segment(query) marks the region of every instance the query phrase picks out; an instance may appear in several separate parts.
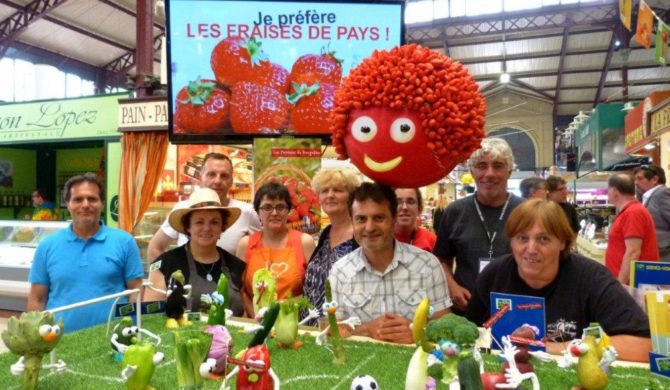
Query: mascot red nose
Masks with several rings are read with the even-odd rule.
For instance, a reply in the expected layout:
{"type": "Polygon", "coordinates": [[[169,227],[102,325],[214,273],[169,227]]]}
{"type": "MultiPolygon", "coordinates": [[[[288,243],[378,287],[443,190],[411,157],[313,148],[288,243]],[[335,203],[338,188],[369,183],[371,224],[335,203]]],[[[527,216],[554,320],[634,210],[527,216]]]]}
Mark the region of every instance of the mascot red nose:
{"type": "Polygon", "coordinates": [[[353,164],[364,174],[374,180],[394,187],[415,188],[433,183],[444,177],[458,164],[466,160],[474,150],[478,149],[484,134],[485,101],[479,92],[478,86],[463,65],[435,51],[413,44],[393,48],[389,51],[376,51],[353,69],[336,92],[334,109],[330,118],[333,144],[340,159],[350,158],[353,164]]]}

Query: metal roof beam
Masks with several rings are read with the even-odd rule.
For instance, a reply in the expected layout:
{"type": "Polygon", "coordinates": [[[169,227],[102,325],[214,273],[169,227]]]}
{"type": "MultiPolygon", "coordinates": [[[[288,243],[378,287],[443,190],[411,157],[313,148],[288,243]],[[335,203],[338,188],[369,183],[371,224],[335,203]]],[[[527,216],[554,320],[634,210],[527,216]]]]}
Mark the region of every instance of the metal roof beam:
{"type": "Polygon", "coordinates": [[[613,34],[609,49],[602,68],[601,73],[600,79],[597,87],[597,91],[593,103],[595,107],[600,99],[605,83],[609,67],[610,67],[615,45],[615,41],[617,38],[615,34],[613,34]]]}
{"type": "Polygon", "coordinates": [[[557,120],[557,110],[558,106],[555,103],[560,101],[560,87],[561,85],[567,48],[567,45],[569,37],[569,29],[570,28],[566,27],[563,32],[563,38],[561,44],[560,55],[558,67],[558,72],[556,78],[556,82],[554,94],[554,103],[552,113],[552,118],[553,124],[555,127],[557,120]]]}
{"type": "Polygon", "coordinates": [[[523,88],[540,95],[554,102],[555,103],[556,102],[555,97],[543,91],[539,90],[531,85],[529,84],[514,78],[513,78],[509,81],[523,88]]]}
{"type": "MultiPolygon", "coordinates": [[[[108,38],[95,33],[84,29],[61,20],[47,15],[43,15],[42,19],[78,33],[84,35],[101,42],[117,48],[123,50],[132,50],[132,48],[121,44],[108,38]]],[[[20,5],[16,4],[11,1],[7,0],[0,0],[0,4],[2,4],[13,8],[16,10],[21,10],[22,8],[20,5]]]]}
{"type": "MultiPolygon", "coordinates": [[[[629,82],[629,87],[641,86],[658,85],[670,85],[670,80],[662,79],[654,79],[650,80],[646,79],[644,80],[629,82]]],[[[576,85],[572,86],[562,86],[560,90],[592,90],[597,87],[594,85],[576,85]]],[[[603,85],[603,89],[608,88],[619,87],[623,86],[622,82],[607,82],[603,85]]],[[[543,91],[553,91],[555,87],[544,87],[536,89],[543,91]]]]}
{"type": "Polygon", "coordinates": [[[25,31],[30,24],[38,20],[51,10],[62,4],[68,0],[36,0],[24,6],[22,9],[21,9],[0,22],[0,58],[3,58],[8,48],[8,44],[14,40],[21,32],[25,31]]]}
{"type": "MultiPolygon", "coordinates": [[[[536,77],[555,76],[557,71],[540,71],[538,72],[530,71],[524,72],[517,72],[510,74],[514,78],[523,78],[536,77]]],[[[602,68],[583,68],[579,69],[564,70],[562,74],[594,73],[598,73],[602,71],[602,68]]],[[[656,69],[660,66],[650,64],[648,65],[631,65],[627,66],[627,70],[644,69],[656,69]]],[[[478,76],[473,76],[476,81],[485,81],[498,79],[499,75],[482,75],[478,76]]],[[[608,70],[609,71],[613,71],[620,70],[624,67],[615,67],[608,70]]]]}
{"type": "MultiPolygon", "coordinates": [[[[562,56],[560,51],[552,51],[550,52],[531,54],[526,54],[506,55],[504,59],[505,61],[520,60],[525,60],[543,58],[549,58],[562,56]]],[[[479,64],[504,61],[502,56],[492,56],[490,57],[483,57],[464,59],[456,59],[464,65],[479,64]]],[[[596,54],[603,54],[608,53],[609,49],[597,49],[577,50],[565,53],[564,56],[574,56],[596,54]]],[[[632,50],[647,50],[642,47],[640,48],[630,49],[632,50]]]]}
{"type": "MultiPolygon", "coordinates": [[[[529,36],[505,36],[505,42],[523,41],[548,38],[562,37],[563,33],[559,32],[557,33],[552,33],[529,36]]],[[[570,35],[574,37],[581,35],[590,35],[594,33],[606,32],[611,31],[611,26],[604,26],[598,29],[595,25],[593,29],[578,31],[571,31],[570,35]]],[[[477,39],[476,44],[495,43],[502,42],[502,34],[497,36],[491,36],[477,39]]],[[[468,47],[473,45],[473,42],[464,42],[456,43],[450,40],[450,47],[454,48],[459,47],[468,47]]],[[[428,47],[432,47],[431,45],[427,45],[428,47]]]]}
{"type": "MultiPolygon", "coordinates": [[[[125,74],[134,66],[136,62],[135,55],[135,50],[133,49],[123,54],[104,66],[104,69],[115,74],[114,78],[115,80],[121,77],[125,77],[125,74]]],[[[164,36],[164,32],[155,37],[153,43],[154,53],[160,52],[162,44],[162,37],[164,36]]]]}
{"type": "Polygon", "coordinates": [[[406,26],[406,41],[411,42],[421,43],[425,41],[430,41],[450,39],[464,37],[474,37],[534,31],[550,28],[563,28],[575,26],[611,26],[619,20],[617,0],[609,0],[605,3],[593,4],[583,4],[572,6],[551,6],[516,12],[504,12],[496,14],[473,17],[461,17],[440,19],[427,23],[406,26]],[[438,37],[430,37],[431,32],[439,31],[438,37]]]}
{"type": "MultiPolygon", "coordinates": [[[[109,6],[126,14],[134,18],[136,18],[137,14],[134,11],[114,2],[109,0],[98,0],[99,2],[109,6]]],[[[158,29],[163,32],[165,31],[165,26],[162,25],[156,22],[153,22],[153,27],[158,29]]],[[[141,1],[143,0],[138,0],[141,1]]]]}

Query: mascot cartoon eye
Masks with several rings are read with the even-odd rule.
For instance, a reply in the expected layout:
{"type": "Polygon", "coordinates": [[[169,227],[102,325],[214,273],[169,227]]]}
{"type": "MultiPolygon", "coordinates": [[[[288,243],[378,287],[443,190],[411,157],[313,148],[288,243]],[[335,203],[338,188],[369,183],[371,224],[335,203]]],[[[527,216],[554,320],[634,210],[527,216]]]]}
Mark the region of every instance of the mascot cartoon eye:
{"type": "Polygon", "coordinates": [[[351,127],[351,133],[354,138],[360,142],[367,142],[371,140],[376,136],[377,132],[377,124],[371,117],[367,116],[361,116],[354,121],[351,127]]]}
{"type": "Polygon", "coordinates": [[[325,302],[324,304],[323,302],[322,308],[324,312],[327,312],[331,306],[330,302],[325,302]]]}
{"type": "Polygon", "coordinates": [[[133,327],[127,327],[122,330],[122,335],[126,337],[133,336],[131,335],[135,334],[133,331],[133,327]]]}
{"type": "Polygon", "coordinates": [[[391,138],[395,141],[399,143],[406,143],[412,140],[416,133],[416,127],[414,123],[411,119],[402,117],[397,119],[392,123],[390,132],[391,138]]]}
{"type": "Polygon", "coordinates": [[[52,328],[53,333],[57,335],[59,335],[61,330],[60,331],[60,327],[58,325],[54,325],[52,328]]]}
{"type": "Polygon", "coordinates": [[[43,337],[49,334],[52,330],[52,326],[50,325],[45,324],[40,326],[38,331],[40,335],[41,336],[43,337]]]}
{"type": "Polygon", "coordinates": [[[330,307],[333,308],[337,308],[338,306],[338,305],[337,301],[334,300],[330,302],[330,307]]]}

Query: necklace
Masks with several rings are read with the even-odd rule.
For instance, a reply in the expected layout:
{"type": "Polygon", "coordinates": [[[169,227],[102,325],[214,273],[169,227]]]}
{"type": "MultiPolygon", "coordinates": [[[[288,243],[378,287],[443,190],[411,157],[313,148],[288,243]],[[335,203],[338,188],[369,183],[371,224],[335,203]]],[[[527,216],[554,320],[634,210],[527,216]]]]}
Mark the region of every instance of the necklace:
{"type": "Polygon", "coordinates": [[[191,262],[195,263],[196,268],[196,270],[199,264],[206,273],[206,277],[205,277],[208,282],[212,282],[214,278],[213,278],[212,274],[211,274],[214,268],[219,262],[221,260],[221,256],[219,253],[219,256],[216,261],[211,264],[209,271],[207,269],[204,264],[203,264],[199,262],[194,259],[189,248],[187,246],[186,251],[187,257],[191,262]]]}
{"type": "Polygon", "coordinates": [[[205,272],[206,271],[206,279],[208,282],[212,282],[213,281],[213,277],[211,274],[214,268],[218,262],[218,259],[216,262],[212,263],[210,268],[207,272],[207,270],[203,264],[196,261],[196,264],[200,264],[205,272]]]}

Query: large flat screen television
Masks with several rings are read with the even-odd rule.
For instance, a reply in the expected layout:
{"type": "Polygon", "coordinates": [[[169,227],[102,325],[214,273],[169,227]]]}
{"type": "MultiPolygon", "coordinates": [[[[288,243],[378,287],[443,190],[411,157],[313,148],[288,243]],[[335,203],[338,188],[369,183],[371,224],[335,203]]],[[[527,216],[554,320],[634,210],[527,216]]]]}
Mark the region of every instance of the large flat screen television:
{"type": "Polygon", "coordinates": [[[333,105],[334,91],[350,70],[377,49],[389,49],[403,43],[404,30],[403,23],[404,1],[242,1],[220,0],[168,0],[167,5],[167,50],[169,67],[169,109],[170,141],[174,143],[208,143],[235,144],[252,142],[253,137],[287,134],[329,139],[328,114],[333,105]]]}

